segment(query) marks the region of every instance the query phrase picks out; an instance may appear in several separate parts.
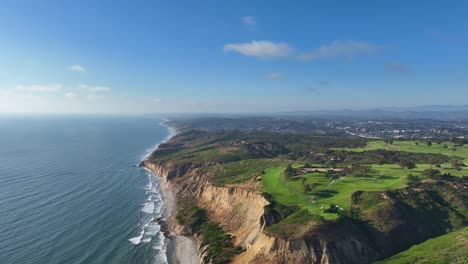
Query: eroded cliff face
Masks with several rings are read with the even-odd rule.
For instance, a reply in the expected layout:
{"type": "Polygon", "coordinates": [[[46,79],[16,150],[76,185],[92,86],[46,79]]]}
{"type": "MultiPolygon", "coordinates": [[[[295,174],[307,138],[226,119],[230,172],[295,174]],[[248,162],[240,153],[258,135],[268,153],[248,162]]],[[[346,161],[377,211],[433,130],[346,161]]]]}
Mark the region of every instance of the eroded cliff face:
{"type": "Polygon", "coordinates": [[[301,263],[369,263],[376,259],[376,253],[366,245],[362,245],[361,242],[354,239],[347,239],[344,237],[338,241],[328,241],[318,237],[310,236],[295,240],[288,240],[277,238],[262,234],[258,240],[246,251],[234,259],[234,263],[301,263]]]}
{"type": "MultiPolygon", "coordinates": [[[[237,187],[223,187],[215,186],[209,181],[209,177],[202,172],[200,168],[209,164],[194,163],[186,164],[160,163],[151,163],[146,161],[144,165],[163,178],[166,186],[175,192],[179,198],[185,198],[192,199],[198,206],[207,210],[212,221],[219,223],[235,237],[234,244],[242,246],[245,251],[233,259],[233,263],[315,263],[370,263],[377,258],[377,252],[367,243],[362,243],[367,239],[360,237],[358,230],[355,232],[358,239],[354,236],[353,228],[342,224],[335,226],[325,226],[312,231],[301,239],[289,240],[270,236],[264,233],[265,222],[264,208],[268,203],[259,192],[237,187]]],[[[202,245],[201,234],[193,234],[188,227],[178,225],[176,221],[171,221],[173,230],[182,235],[193,235],[197,241],[199,259],[203,260],[207,249],[206,245],[202,245]]]]}
{"type": "MultiPolygon", "coordinates": [[[[153,164],[145,162],[145,166],[163,178],[167,186],[176,193],[178,197],[194,199],[195,203],[209,212],[212,221],[222,224],[225,229],[235,236],[235,245],[240,245],[244,247],[249,247],[260,236],[262,228],[260,221],[263,214],[263,209],[268,203],[261,195],[260,193],[240,188],[232,187],[221,187],[215,186],[197,169],[208,164],[192,164],[192,166],[183,165],[182,168],[172,164],[153,164]],[[174,176],[181,176],[176,178],[174,176]]],[[[180,232],[191,232],[184,227],[176,227],[174,228],[180,232]]]]}

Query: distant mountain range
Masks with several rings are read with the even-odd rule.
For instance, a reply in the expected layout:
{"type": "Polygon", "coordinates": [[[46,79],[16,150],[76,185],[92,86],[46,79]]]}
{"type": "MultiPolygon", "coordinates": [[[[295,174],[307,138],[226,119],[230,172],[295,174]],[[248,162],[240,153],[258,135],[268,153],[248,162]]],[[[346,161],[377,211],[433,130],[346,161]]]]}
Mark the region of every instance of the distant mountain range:
{"type": "Polygon", "coordinates": [[[309,116],[315,118],[347,118],[380,119],[426,119],[449,120],[468,120],[468,105],[459,105],[455,106],[451,105],[426,105],[428,106],[402,107],[387,107],[363,110],[354,110],[350,109],[334,110],[303,111],[277,113],[281,116],[309,116]]]}
{"type": "Polygon", "coordinates": [[[279,117],[302,118],[333,119],[337,118],[356,119],[424,119],[447,120],[468,120],[468,105],[424,105],[426,106],[402,107],[385,107],[361,110],[348,109],[332,110],[319,110],[297,111],[278,112],[270,113],[266,112],[240,113],[189,113],[169,114],[167,115],[174,118],[227,117],[245,117],[249,116],[266,117],[279,117]]]}

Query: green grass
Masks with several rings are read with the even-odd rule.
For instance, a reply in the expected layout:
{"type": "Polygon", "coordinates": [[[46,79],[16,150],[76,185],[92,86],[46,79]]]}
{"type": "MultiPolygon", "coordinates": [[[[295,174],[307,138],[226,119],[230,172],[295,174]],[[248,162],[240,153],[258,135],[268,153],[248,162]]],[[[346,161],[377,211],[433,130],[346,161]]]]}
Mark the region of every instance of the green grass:
{"type": "Polygon", "coordinates": [[[214,176],[213,180],[216,185],[221,186],[227,184],[233,184],[245,182],[249,180],[254,179],[259,176],[261,176],[262,171],[274,166],[285,166],[287,163],[287,161],[279,159],[271,159],[266,158],[262,159],[249,159],[233,162],[226,163],[218,165],[211,167],[206,167],[202,169],[212,172],[214,176]]]}
{"type": "Polygon", "coordinates": [[[457,263],[468,263],[468,227],[427,241],[418,245],[416,245],[407,250],[385,260],[377,262],[379,264],[416,264],[429,263],[434,264],[457,263]]]}
{"type": "Polygon", "coordinates": [[[272,235],[277,235],[283,238],[288,239],[293,239],[301,237],[307,230],[309,226],[308,223],[314,224],[323,220],[319,216],[315,215],[311,215],[306,209],[303,209],[291,215],[282,221],[276,224],[270,226],[266,228],[266,232],[272,235]]]}
{"type": "MultiPolygon", "coordinates": [[[[263,186],[263,191],[272,194],[278,202],[287,205],[297,205],[302,208],[306,209],[312,214],[316,214],[321,216],[328,220],[336,219],[339,215],[331,213],[324,213],[322,209],[327,208],[333,203],[341,207],[346,211],[349,211],[351,194],[359,190],[383,190],[402,187],[406,182],[404,178],[406,174],[401,172],[400,168],[397,170],[399,174],[392,177],[376,181],[374,177],[362,177],[358,178],[352,177],[345,177],[338,180],[333,183],[328,187],[332,180],[327,178],[325,173],[317,173],[319,172],[305,174],[287,181],[282,175],[283,169],[282,167],[268,169],[262,180],[263,186]],[[303,186],[300,177],[307,177],[306,184],[316,183],[319,184],[312,192],[304,195],[303,186]],[[311,201],[315,199],[315,204],[311,201]]],[[[394,168],[390,165],[379,165],[378,171],[373,168],[377,176],[381,175],[381,171],[391,172],[394,168]]]]}
{"type": "Polygon", "coordinates": [[[427,146],[426,142],[416,141],[400,141],[396,140],[391,144],[387,144],[383,141],[372,141],[368,142],[367,146],[362,148],[334,148],[334,150],[340,150],[356,152],[360,152],[373,150],[386,149],[384,150],[402,151],[418,153],[436,153],[449,156],[456,157],[461,157],[468,161],[468,147],[467,145],[460,147],[454,148],[457,150],[453,150],[455,144],[450,142],[442,142],[441,144],[433,143],[432,146],[427,146]],[[446,144],[448,148],[443,148],[444,144],[446,144]]]}
{"type": "MultiPolygon", "coordinates": [[[[371,171],[367,177],[359,177],[347,176],[339,179],[332,183],[330,178],[326,177],[326,173],[316,172],[306,174],[294,177],[290,180],[286,180],[283,175],[283,167],[276,167],[267,169],[262,181],[263,187],[263,191],[272,194],[277,202],[287,206],[296,205],[301,208],[306,209],[312,214],[320,215],[329,221],[338,218],[337,214],[323,212],[324,208],[328,208],[331,204],[335,204],[342,208],[344,213],[348,213],[350,208],[351,203],[350,199],[352,194],[357,191],[383,191],[401,188],[407,186],[407,175],[412,174],[424,179],[421,173],[424,169],[431,168],[426,164],[417,164],[417,167],[413,169],[402,169],[399,165],[393,164],[389,164],[379,165],[375,164],[371,166],[371,171]],[[318,184],[316,188],[309,193],[305,194],[303,190],[303,185],[300,179],[302,177],[306,177],[305,184],[318,184]],[[311,202],[315,198],[315,203],[311,202]]],[[[441,173],[450,173],[459,175],[463,174],[468,175],[468,169],[457,171],[450,168],[450,164],[442,164],[441,173]]]]}

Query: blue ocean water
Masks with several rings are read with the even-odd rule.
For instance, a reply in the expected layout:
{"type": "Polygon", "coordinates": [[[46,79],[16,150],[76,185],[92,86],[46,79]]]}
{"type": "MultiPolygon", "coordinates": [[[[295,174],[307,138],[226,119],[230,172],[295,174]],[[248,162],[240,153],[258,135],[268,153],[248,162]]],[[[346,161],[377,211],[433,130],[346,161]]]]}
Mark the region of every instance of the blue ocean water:
{"type": "Polygon", "coordinates": [[[162,205],[158,179],[139,167],[135,167],[153,147],[169,135],[168,129],[160,124],[161,120],[154,117],[80,116],[0,116],[0,263],[43,263],[47,264],[62,263],[166,263],[166,242],[155,219],[161,216],[162,205]]]}

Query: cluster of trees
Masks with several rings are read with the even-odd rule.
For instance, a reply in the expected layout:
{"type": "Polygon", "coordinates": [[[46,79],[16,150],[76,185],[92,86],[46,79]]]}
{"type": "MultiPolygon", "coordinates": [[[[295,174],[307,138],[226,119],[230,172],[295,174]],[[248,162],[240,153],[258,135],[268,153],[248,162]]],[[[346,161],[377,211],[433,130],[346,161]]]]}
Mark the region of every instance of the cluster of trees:
{"type": "Polygon", "coordinates": [[[318,186],[320,185],[317,183],[313,183],[309,184],[305,183],[307,179],[304,177],[302,177],[301,180],[303,186],[303,190],[304,194],[306,194],[312,191],[318,186]]]}
{"type": "Polygon", "coordinates": [[[410,182],[415,182],[420,180],[420,177],[416,176],[412,174],[408,174],[407,176],[407,180],[410,182]]]}
{"type": "Polygon", "coordinates": [[[441,175],[441,174],[440,170],[431,168],[427,169],[426,168],[423,172],[422,170],[422,175],[428,178],[433,179],[439,178],[441,175]]]}
{"type": "Polygon", "coordinates": [[[356,164],[352,164],[351,168],[351,172],[354,176],[359,177],[363,177],[367,176],[371,169],[372,168],[368,165],[363,164],[359,164],[355,163],[356,164]]]}
{"type": "Polygon", "coordinates": [[[416,164],[412,161],[405,159],[401,159],[403,160],[400,160],[399,164],[401,168],[413,169],[416,168],[416,164]]]}
{"type": "Polygon", "coordinates": [[[468,139],[464,138],[450,138],[449,141],[454,143],[458,145],[459,146],[463,146],[464,144],[468,144],[468,139]]]}
{"type": "Polygon", "coordinates": [[[460,160],[452,160],[451,162],[452,168],[457,170],[459,171],[464,167],[466,167],[466,165],[460,160]]]}
{"type": "Polygon", "coordinates": [[[340,207],[334,204],[331,204],[329,208],[324,209],[324,212],[327,213],[339,213],[339,211],[340,207]]]}
{"type": "Polygon", "coordinates": [[[206,263],[230,263],[233,257],[241,253],[243,250],[242,248],[233,244],[234,237],[227,233],[220,225],[209,220],[207,211],[205,209],[197,207],[193,205],[187,205],[178,210],[176,219],[180,224],[189,226],[194,233],[201,234],[202,238],[203,244],[208,246],[207,254],[203,257],[206,263]]]}
{"type": "Polygon", "coordinates": [[[283,172],[284,176],[287,180],[291,179],[296,173],[294,169],[293,169],[291,164],[288,164],[285,168],[283,172]]]}
{"type": "Polygon", "coordinates": [[[361,152],[353,152],[339,151],[333,152],[327,155],[323,155],[316,157],[327,160],[326,164],[327,163],[332,163],[331,158],[338,164],[351,164],[355,163],[372,164],[399,164],[402,159],[411,161],[415,163],[420,164],[428,163],[430,159],[436,158],[442,161],[442,162],[446,162],[450,160],[450,157],[437,153],[418,153],[399,151],[393,151],[382,149],[378,149],[380,150],[376,150],[361,152]]]}

